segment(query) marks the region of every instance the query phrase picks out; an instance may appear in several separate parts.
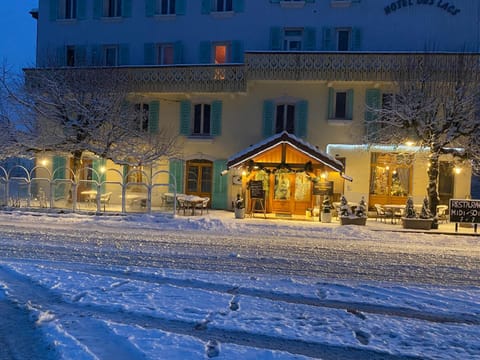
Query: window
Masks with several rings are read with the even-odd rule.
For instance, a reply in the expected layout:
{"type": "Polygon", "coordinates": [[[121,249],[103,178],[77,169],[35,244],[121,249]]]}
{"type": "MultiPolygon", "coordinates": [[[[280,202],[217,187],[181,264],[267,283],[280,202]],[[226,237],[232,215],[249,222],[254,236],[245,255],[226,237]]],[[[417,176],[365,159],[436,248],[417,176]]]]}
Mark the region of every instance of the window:
{"type": "Polygon", "coordinates": [[[175,15],[176,13],[176,0],[157,0],[156,7],[156,14],[161,15],[175,15]]]}
{"type": "Polygon", "coordinates": [[[278,104],[276,107],[275,131],[275,133],[279,133],[283,131],[286,131],[292,134],[296,133],[295,132],[295,104],[278,104]]]}
{"type": "Polygon", "coordinates": [[[103,15],[106,17],[121,17],[122,15],[122,5],[121,0],[105,0],[104,3],[103,15]]]}
{"type": "Polygon", "coordinates": [[[135,114],[136,118],[135,125],[137,129],[138,130],[146,132],[149,130],[149,104],[135,104],[135,114]]]}
{"type": "Polygon", "coordinates": [[[174,64],[174,45],[172,44],[158,44],[157,47],[157,59],[156,63],[160,65],[167,65],[174,64]]]}
{"type": "Polygon", "coordinates": [[[388,204],[390,197],[407,197],[411,192],[411,174],[413,158],[413,154],[381,153],[372,153],[371,158],[371,169],[370,192],[371,195],[380,195],[384,196],[388,204]]]}
{"type": "Polygon", "coordinates": [[[300,51],[302,48],[303,29],[285,29],[284,34],[284,42],[283,49],[289,51],[300,51]]]}
{"type": "Polygon", "coordinates": [[[104,65],[107,66],[117,66],[118,64],[118,48],[115,46],[108,46],[104,48],[104,65]]]}
{"type": "Polygon", "coordinates": [[[336,92],[335,97],[335,109],[334,116],[335,118],[342,119],[346,118],[346,105],[347,93],[345,92],[336,92]]]}
{"type": "Polygon", "coordinates": [[[210,135],[211,125],[211,104],[195,104],[194,107],[193,128],[192,135],[210,135]]]}
{"type": "Polygon", "coordinates": [[[224,64],[228,62],[228,46],[225,44],[216,44],[218,45],[214,45],[214,63],[217,64],[224,64]]]}
{"type": "Polygon", "coordinates": [[[77,0],[63,0],[59,1],[59,9],[58,17],[61,19],[76,19],[77,15],[77,0]]]}
{"type": "Polygon", "coordinates": [[[353,116],[353,90],[334,90],[333,88],[329,88],[328,111],[328,115],[329,119],[352,120],[353,116]]]}
{"type": "Polygon", "coordinates": [[[341,29],[337,30],[337,50],[340,51],[346,51],[350,50],[350,30],[348,29],[341,29]]]}
{"type": "Polygon", "coordinates": [[[73,46],[67,46],[66,49],[66,65],[70,67],[72,67],[76,66],[76,64],[75,57],[76,59],[75,52],[75,47],[73,46]]]}
{"type": "Polygon", "coordinates": [[[233,0],[215,0],[214,3],[214,11],[219,12],[228,12],[233,11],[233,0]]]}
{"type": "Polygon", "coordinates": [[[187,174],[186,179],[187,182],[186,187],[186,194],[194,194],[200,196],[211,196],[212,188],[213,169],[212,162],[206,160],[202,160],[192,160],[187,162],[186,167],[187,174]]]}

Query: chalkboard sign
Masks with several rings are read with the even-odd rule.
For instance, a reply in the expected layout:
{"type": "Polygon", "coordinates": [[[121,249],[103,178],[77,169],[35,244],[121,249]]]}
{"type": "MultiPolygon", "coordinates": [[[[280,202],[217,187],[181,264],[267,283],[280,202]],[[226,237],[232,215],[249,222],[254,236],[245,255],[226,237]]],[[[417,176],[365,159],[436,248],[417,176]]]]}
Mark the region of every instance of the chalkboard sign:
{"type": "Polygon", "coordinates": [[[450,209],[449,207],[450,222],[461,223],[480,223],[480,200],[453,199],[450,199],[450,209]]]}
{"type": "Polygon", "coordinates": [[[264,198],[263,181],[259,180],[260,181],[256,181],[252,180],[251,182],[250,180],[250,197],[253,199],[257,198],[262,199],[264,198]]]}
{"type": "Polygon", "coordinates": [[[313,183],[313,195],[333,195],[333,181],[319,181],[313,183]]]}

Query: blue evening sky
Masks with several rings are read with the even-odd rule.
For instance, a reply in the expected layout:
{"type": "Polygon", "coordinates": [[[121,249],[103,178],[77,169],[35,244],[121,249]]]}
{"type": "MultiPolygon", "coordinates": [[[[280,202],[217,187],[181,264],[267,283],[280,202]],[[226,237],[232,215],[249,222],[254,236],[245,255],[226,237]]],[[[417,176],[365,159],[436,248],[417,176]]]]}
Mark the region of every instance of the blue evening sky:
{"type": "Polygon", "coordinates": [[[0,64],[6,62],[9,67],[19,71],[24,67],[32,67],[35,63],[36,39],[36,22],[29,13],[30,10],[38,7],[38,0],[0,0],[0,12],[1,16],[0,23],[0,64]]]}

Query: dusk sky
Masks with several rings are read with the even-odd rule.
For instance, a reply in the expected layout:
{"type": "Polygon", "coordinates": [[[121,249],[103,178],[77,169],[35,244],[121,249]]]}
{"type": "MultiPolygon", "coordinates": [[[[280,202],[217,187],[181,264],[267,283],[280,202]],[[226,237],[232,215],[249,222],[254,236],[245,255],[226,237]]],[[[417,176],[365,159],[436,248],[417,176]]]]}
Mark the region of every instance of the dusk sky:
{"type": "Polygon", "coordinates": [[[6,62],[9,66],[19,70],[24,67],[29,67],[35,64],[36,31],[36,21],[30,16],[29,11],[34,8],[38,8],[38,0],[0,0],[0,12],[2,16],[0,23],[0,60],[2,63],[6,62]]]}

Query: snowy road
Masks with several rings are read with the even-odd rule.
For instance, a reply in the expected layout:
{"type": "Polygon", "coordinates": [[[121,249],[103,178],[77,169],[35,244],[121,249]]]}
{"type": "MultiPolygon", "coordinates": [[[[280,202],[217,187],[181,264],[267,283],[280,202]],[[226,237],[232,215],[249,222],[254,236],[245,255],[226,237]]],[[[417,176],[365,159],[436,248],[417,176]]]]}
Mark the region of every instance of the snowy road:
{"type": "Polygon", "coordinates": [[[480,333],[480,242],[478,237],[393,233],[346,227],[249,220],[240,223],[214,218],[201,219],[149,217],[135,218],[64,216],[23,216],[0,214],[0,312],[3,320],[0,326],[0,359],[198,359],[214,357],[221,359],[442,359],[459,358],[480,359],[480,346],[477,340],[480,333]]]}

